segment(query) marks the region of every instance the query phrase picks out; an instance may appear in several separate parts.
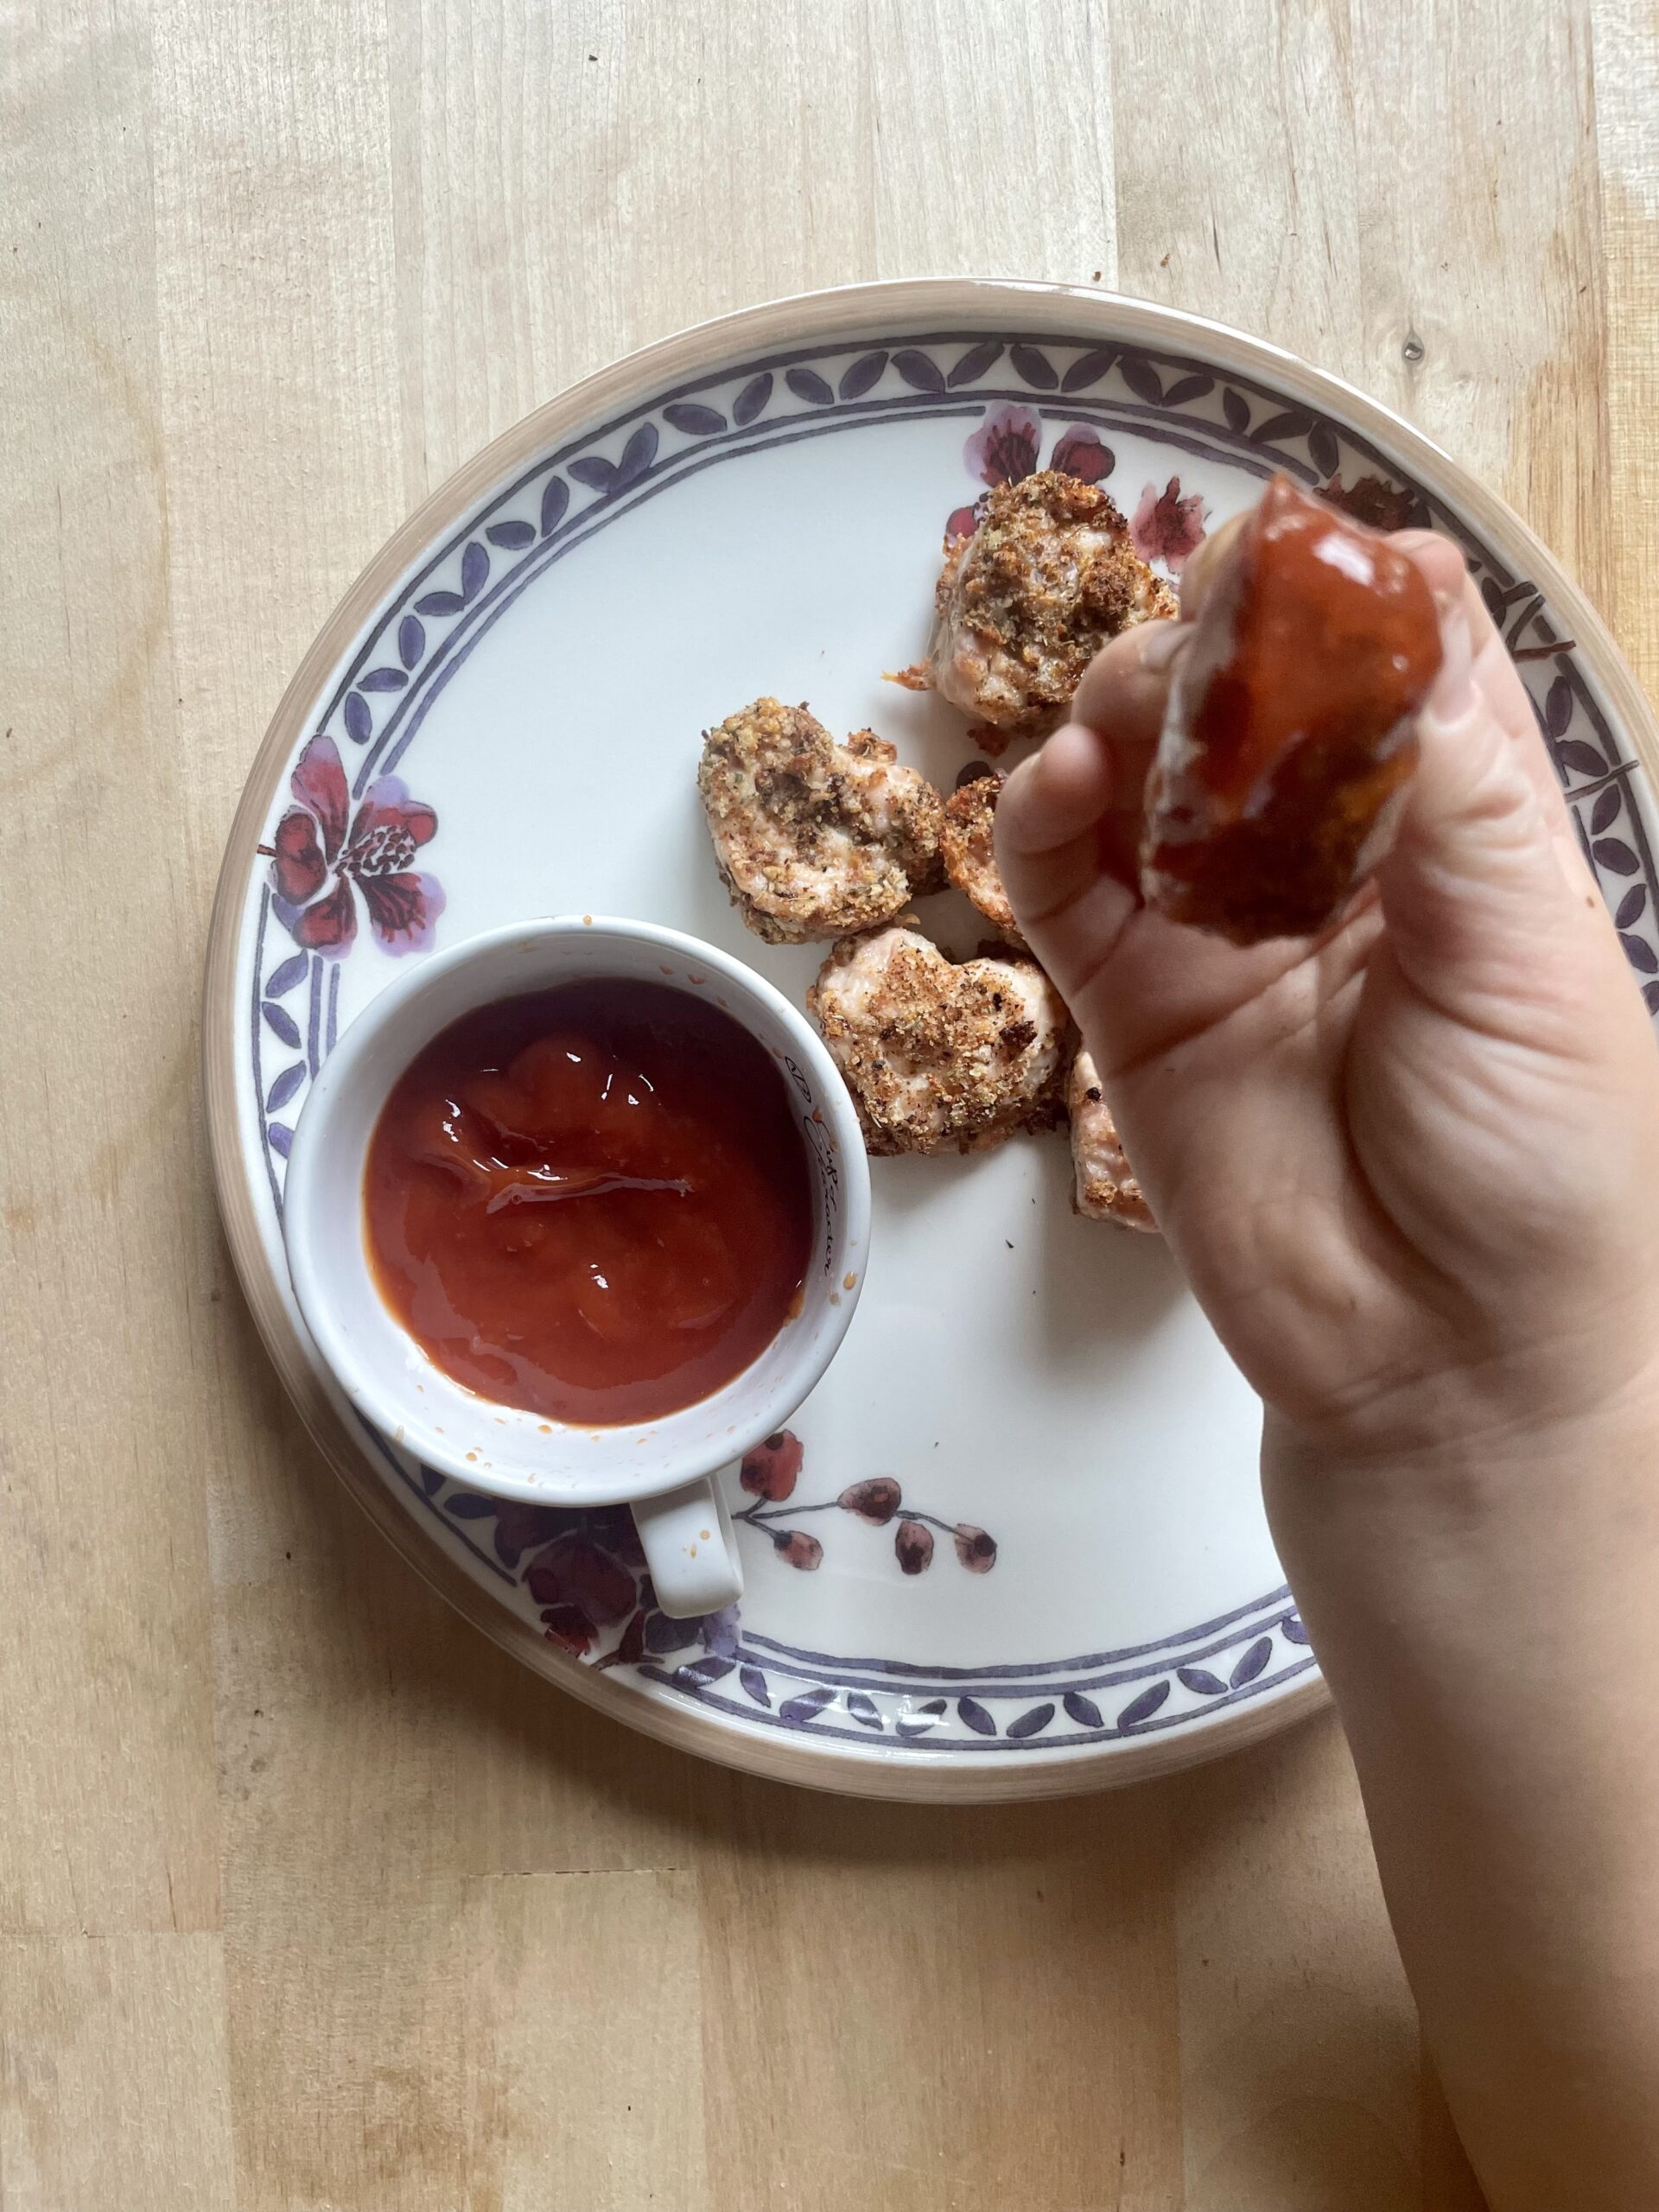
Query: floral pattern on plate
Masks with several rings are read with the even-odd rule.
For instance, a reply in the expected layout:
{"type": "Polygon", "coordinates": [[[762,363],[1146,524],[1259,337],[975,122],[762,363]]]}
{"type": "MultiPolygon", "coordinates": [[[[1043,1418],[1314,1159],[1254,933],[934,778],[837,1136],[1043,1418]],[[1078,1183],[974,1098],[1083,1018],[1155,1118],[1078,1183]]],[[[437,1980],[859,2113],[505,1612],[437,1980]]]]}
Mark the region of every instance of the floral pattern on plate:
{"type": "MultiPolygon", "coordinates": [[[[1637,778],[1565,630],[1530,579],[1515,575],[1431,493],[1344,423],[1200,360],[1089,339],[967,332],[824,343],[717,369],[631,407],[535,465],[477,508],[379,612],[311,720],[249,890],[251,979],[241,1048],[254,1106],[252,1136],[276,1216],[295,1112],[335,1039],[342,958],[357,941],[359,904],[381,948],[416,956],[434,942],[445,910],[444,890],[415,865],[437,835],[435,810],[411,796],[399,772],[433,702],[493,624],[546,568],[620,516],[700,470],[804,436],[842,436],[907,416],[960,418],[967,469],[982,483],[1013,480],[1040,461],[1107,483],[1132,439],[1168,454],[1168,474],[1137,478],[1132,524],[1143,553],[1176,572],[1207,526],[1203,494],[1185,488],[1197,461],[1259,480],[1281,468],[1370,522],[1431,524],[1458,538],[1526,682],[1577,827],[1651,1008],[1659,1011],[1659,886],[1637,778]]],[[[672,1624],[653,1607],[619,1517],[516,1510],[449,1484],[371,1437],[388,1482],[466,1564],[569,1658],[741,1722],[959,1752],[1027,1752],[1190,1726],[1229,1705],[1271,1694],[1313,1665],[1287,1592],[1273,1587],[1228,1613],[1137,1647],[972,1668],[817,1654],[749,1630],[736,1613],[672,1624]]],[[[823,1556],[821,1539],[798,1525],[809,1509],[880,1531],[895,1590],[926,1573],[944,1531],[963,1567],[981,1574],[1011,1552],[963,1521],[910,1510],[911,1473],[855,1476],[807,1510],[753,1490],[738,1514],[781,1567],[810,1571],[823,1556]]],[[[951,530],[972,526],[971,506],[950,513],[951,530]]]]}
{"type": "Polygon", "coordinates": [[[430,950],[445,898],[436,878],[411,869],[416,853],[436,835],[434,810],[412,800],[400,779],[387,775],[372,783],[353,812],[344,768],[334,740],[324,734],[311,740],[299,758],[289,781],[294,803],[278,821],[269,852],[274,910],[300,947],[334,960],[346,956],[357,936],[357,897],[360,894],[375,935],[385,950],[395,955],[430,950]]]}
{"type": "MultiPolygon", "coordinates": [[[[631,1514],[622,1506],[584,1510],[521,1504],[469,1492],[422,1468],[419,1484],[480,1560],[534,1605],[544,1638],[558,1650],[605,1671],[636,1669],[645,1681],[710,1703],[735,1718],[836,1735],[983,1750],[1074,1746],[1181,1725],[1306,1672],[1312,1663],[1305,1630],[1284,1588],[1236,1617],[1207,1624],[1165,1649],[1093,1653],[1046,1669],[932,1668],[838,1661],[745,1631],[741,1605],[695,1618],[672,1619],[658,1607],[631,1514]]],[[[813,1505],[792,1502],[804,1455],[800,1440],[785,1430],[747,1456],[741,1481],[757,1503],[733,1517],[764,1531],[785,1564],[810,1571],[820,1565],[822,1546],[789,1522],[810,1513],[837,1510],[874,1529],[897,1524],[893,1552],[901,1577],[924,1573],[935,1554],[934,1529],[949,1535],[959,1566],[977,1575],[994,1568],[998,1548],[984,1529],[908,1510],[893,1478],[868,1478],[813,1505]]]]}

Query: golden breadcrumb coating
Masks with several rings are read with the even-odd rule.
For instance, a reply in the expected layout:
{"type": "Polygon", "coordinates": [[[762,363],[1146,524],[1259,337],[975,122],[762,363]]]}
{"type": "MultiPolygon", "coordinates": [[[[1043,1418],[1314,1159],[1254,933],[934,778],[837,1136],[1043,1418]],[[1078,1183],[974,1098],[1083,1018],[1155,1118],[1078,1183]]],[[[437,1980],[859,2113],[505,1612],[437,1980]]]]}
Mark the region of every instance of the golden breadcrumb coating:
{"type": "Polygon", "coordinates": [[[748,927],[769,943],[790,943],[833,938],[879,927],[897,914],[913,896],[939,887],[942,800],[919,772],[897,765],[894,747],[864,729],[839,745],[808,710],[763,696],[706,734],[697,780],[721,877],[748,927]]]}
{"type": "Polygon", "coordinates": [[[957,964],[911,925],[838,944],[825,963],[806,1001],[856,1103],[872,1155],[988,1148],[1020,1129],[1053,1126],[1058,1121],[1071,1028],[1069,1014],[1050,981],[1032,959],[1002,948],[957,964]]]}
{"type": "Polygon", "coordinates": [[[945,803],[941,848],[948,880],[1016,947],[1025,947],[996,861],[994,842],[994,819],[1001,789],[1001,777],[989,771],[960,785],[945,803]]]}
{"type": "Polygon", "coordinates": [[[927,661],[899,678],[917,689],[927,685],[989,728],[976,734],[987,750],[996,751],[1014,737],[1042,735],[1061,721],[1092,656],[1111,639],[1141,621],[1177,615],[1177,594],[1135,551],[1122,511],[1101,488],[1049,469],[990,490],[977,529],[966,539],[946,540],[944,565],[936,589],[936,625],[927,661]]]}
{"type": "Polygon", "coordinates": [[[1067,1103],[1075,1174],[1074,1210],[1082,1216],[1110,1222],[1128,1229],[1156,1233],[1157,1224],[1122,1147],[1111,1111],[1104,1098],[1092,1057],[1080,1046],[1073,1061],[1067,1085],[1067,1103]]]}

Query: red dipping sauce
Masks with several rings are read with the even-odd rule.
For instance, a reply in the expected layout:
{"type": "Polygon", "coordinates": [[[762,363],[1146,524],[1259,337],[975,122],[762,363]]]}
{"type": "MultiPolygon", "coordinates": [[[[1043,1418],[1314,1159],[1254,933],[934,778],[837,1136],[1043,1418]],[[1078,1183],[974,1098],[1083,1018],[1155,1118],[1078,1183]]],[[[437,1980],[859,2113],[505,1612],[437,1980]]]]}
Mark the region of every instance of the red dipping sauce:
{"type": "Polygon", "coordinates": [[[365,1234],[372,1271],[387,1306],[439,1368],[474,1392],[564,1422],[591,1426],[647,1421],[705,1399],[752,1363],[798,1306],[813,1238],[813,1190],[809,1162],[783,1075],[764,1047],[734,1020],[696,997],[656,983],[610,980],[571,984],[495,1003],[454,1023],[423,1050],[391,1090],[370,1144],[365,1175],[365,1234]]]}
{"type": "Polygon", "coordinates": [[[1141,881],[1147,901],[1173,920],[1215,931],[1240,944],[1320,930],[1334,918],[1389,845],[1418,757],[1415,717],[1442,660],[1434,597],[1420,570],[1397,546],[1312,497],[1278,475],[1243,525],[1234,559],[1196,621],[1187,652],[1174,677],[1166,725],[1148,785],[1141,881]]]}

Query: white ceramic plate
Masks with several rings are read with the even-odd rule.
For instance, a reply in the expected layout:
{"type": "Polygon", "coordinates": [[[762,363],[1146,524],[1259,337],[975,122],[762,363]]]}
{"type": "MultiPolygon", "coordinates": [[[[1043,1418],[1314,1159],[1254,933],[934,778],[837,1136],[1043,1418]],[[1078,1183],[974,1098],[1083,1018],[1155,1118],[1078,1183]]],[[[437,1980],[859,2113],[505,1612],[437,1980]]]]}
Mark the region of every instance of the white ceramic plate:
{"type": "MultiPolygon", "coordinates": [[[[1281,467],[1384,519],[1428,518],[1459,537],[1522,667],[1634,966],[1659,977],[1648,710],[1598,620],[1517,519],[1402,423],[1337,382],[1236,333],[1102,294],[1006,283],[943,282],[855,289],[761,308],[667,340],[587,381],[497,442],[439,492],[372,563],[305,659],[257,759],[225,860],[208,966],[207,1057],[214,1161],[236,1264],[282,1376],[343,1477],[400,1548],[467,1615],[544,1675],[637,1727],[733,1764],[844,1790],[963,1800],[1066,1792],[1186,1764],[1287,1724],[1323,1694],[1262,1519],[1256,1484],[1257,1411],[1158,1244],[1072,1217],[1064,1140],[1022,1140],[982,1158],[876,1162],[876,1224],[864,1300],[841,1357],[794,1421],[764,1497],[734,1491],[749,1584],[740,1611],[686,1624],[654,1612],[620,1516],[496,1505],[407,1460],[334,1397],[300,1323],[282,1259],[280,1211],[288,1132],[322,1058],[404,958],[519,917],[582,910],[630,914],[715,939],[798,998],[817,965],[812,950],[768,948],[744,931],[716,880],[693,787],[701,730],[763,690],[807,702],[837,734],[868,723],[947,786],[972,754],[953,712],[882,682],[924,646],[943,527],[992,477],[1060,459],[1103,482],[1167,567],[1281,467]],[[878,1477],[903,1492],[893,1518],[863,1516],[837,1500],[878,1477]],[[284,816],[285,902],[268,854],[284,816]]],[[[952,893],[922,910],[944,941],[969,950],[984,931],[952,893]]]]}

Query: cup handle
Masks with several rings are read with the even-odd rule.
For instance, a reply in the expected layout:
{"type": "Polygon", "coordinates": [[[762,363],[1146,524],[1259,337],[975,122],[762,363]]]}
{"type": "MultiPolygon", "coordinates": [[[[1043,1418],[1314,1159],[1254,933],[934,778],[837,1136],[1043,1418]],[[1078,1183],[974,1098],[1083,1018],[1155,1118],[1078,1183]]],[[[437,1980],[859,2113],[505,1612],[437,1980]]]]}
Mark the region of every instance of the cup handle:
{"type": "Polygon", "coordinates": [[[704,1478],[664,1495],[635,1502],[632,1510],[659,1609],[672,1618],[691,1618],[718,1611],[735,1601],[743,1592],[743,1574],[730,1515],[717,1475],[704,1478]]]}

